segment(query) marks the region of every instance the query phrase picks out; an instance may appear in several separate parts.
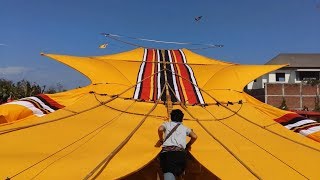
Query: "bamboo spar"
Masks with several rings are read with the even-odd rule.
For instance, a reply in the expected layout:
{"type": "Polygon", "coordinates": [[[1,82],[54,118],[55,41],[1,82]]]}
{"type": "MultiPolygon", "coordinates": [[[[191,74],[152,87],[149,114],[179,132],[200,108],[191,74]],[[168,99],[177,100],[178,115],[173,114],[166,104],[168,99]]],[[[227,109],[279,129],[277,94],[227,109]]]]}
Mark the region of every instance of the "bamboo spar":
{"type": "Polygon", "coordinates": [[[161,53],[163,58],[162,62],[164,70],[165,83],[166,91],[166,102],[165,102],[167,110],[168,119],[170,119],[170,114],[173,108],[173,104],[171,100],[171,97],[169,91],[169,86],[168,88],[169,84],[168,82],[167,71],[166,66],[167,64],[165,60],[165,56],[164,52],[166,51],[162,50],[161,49],[161,53]]]}

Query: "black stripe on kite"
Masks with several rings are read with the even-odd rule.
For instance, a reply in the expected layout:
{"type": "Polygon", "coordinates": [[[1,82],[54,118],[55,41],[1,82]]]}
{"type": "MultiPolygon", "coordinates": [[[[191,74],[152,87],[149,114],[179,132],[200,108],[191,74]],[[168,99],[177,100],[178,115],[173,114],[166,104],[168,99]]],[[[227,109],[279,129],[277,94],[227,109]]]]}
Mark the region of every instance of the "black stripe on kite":
{"type": "MultiPolygon", "coordinates": [[[[161,63],[160,65],[161,75],[160,79],[160,83],[161,91],[165,86],[165,75],[163,63],[161,63]]],[[[162,49],[161,51],[159,50],[160,51],[159,54],[159,58],[160,62],[163,62],[164,60],[163,54],[162,53],[162,49]]],[[[164,93],[166,92],[162,93],[161,98],[162,101],[166,101],[166,93],[164,93]]]]}
{"type": "Polygon", "coordinates": [[[61,109],[51,104],[44,98],[42,96],[36,95],[35,97],[39,99],[41,101],[46,105],[50,107],[52,109],[56,110],[61,109]]]}
{"type": "Polygon", "coordinates": [[[44,109],[39,103],[31,99],[23,99],[20,101],[25,101],[31,103],[35,108],[40,110],[42,113],[46,114],[51,113],[47,111],[49,110],[44,109]]]}
{"type": "Polygon", "coordinates": [[[291,124],[293,124],[302,120],[308,119],[306,117],[300,116],[298,117],[296,117],[286,122],[282,122],[279,124],[282,124],[284,126],[291,124]]]}
{"type": "Polygon", "coordinates": [[[166,70],[167,76],[168,84],[171,88],[171,89],[169,88],[168,90],[170,94],[171,100],[173,102],[177,102],[177,99],[175,94],[173,93],[176,93],[171,91],[174,90],[174,84],[172,76],[173,77],[172,71],[173,73],[173,69],[171,69],[171,67],[169,57],[169,53],[168,55],[169,51],[167,50],[165,50],[165,61],[169,63],[166,63],[166,67],[167,71],[166,70]]]}
{"type": "Polygon", "coordinates": [[[320,124],[320,123],[316,122],[310,122],[312,123],[307,123],[299,126],[290,128],[290,130],[295,131],[293,132],[298,132],[305,129],[308,129],[315,126],[319,126],[320,124]]]}

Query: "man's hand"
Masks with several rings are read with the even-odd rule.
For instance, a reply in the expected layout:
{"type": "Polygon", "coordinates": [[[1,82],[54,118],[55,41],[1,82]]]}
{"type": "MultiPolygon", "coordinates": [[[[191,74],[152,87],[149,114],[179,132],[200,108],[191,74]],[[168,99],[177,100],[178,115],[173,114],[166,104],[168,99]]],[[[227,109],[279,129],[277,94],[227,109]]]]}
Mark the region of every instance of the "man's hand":
{"type": "Polygon", "coordinates": [[[159,139],[155,146],[156,147],[160,147],[163,143],[163,134],[165,130],[165,128],[161,125],[158,129],[158,133],[159,139]]]}
{"type": "Polygon", "coordinates": [[[186,145],[186,150],[189,151],[191,151],[191,145],[189,144],[186,145]]]}
{"type": "Polygon", "coordinates": [[[192,130],[189,135],[191,139],[190,140],[187,144],[186,146],[186,150],[191,151],[191,145],[197,140],[197,136],[192,130]]]}
{"type": "Polygon", "coordinates": [[[155,143],[155,147],[159,147],[163,144],[163,140],[158,140],[156,144],[155,143]]]}

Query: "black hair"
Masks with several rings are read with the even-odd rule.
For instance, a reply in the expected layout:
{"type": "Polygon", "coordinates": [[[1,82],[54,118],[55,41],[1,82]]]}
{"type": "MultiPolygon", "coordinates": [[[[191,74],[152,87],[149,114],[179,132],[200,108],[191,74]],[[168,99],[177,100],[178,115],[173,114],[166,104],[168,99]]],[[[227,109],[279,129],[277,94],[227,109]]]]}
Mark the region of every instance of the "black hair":
{"type": "Polygon", "coordinates": [[[175,109],[174,111],[173,109],[170,115],[171,115],[171,120],[175,122],[182,122],[184,116],[183,112],[179,109],[175,109]]]}

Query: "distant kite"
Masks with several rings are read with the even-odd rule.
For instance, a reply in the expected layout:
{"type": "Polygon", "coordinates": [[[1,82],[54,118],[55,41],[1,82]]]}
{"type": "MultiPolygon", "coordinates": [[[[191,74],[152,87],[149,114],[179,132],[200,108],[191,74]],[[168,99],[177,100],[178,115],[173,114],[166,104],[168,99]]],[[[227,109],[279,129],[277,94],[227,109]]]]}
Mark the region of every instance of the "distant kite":
{"type": "Polygon", "coordinates": [[[199,17],[195,17],[195,21],[197,22],[201,20],[202,16],[197,16],[199,17]]]}
{"type": "Polygon", "coordinates": [[[106,43],[104,44],[102,44],[98,47],[102,49],[107,47],[109,45],[106,43]]]}

